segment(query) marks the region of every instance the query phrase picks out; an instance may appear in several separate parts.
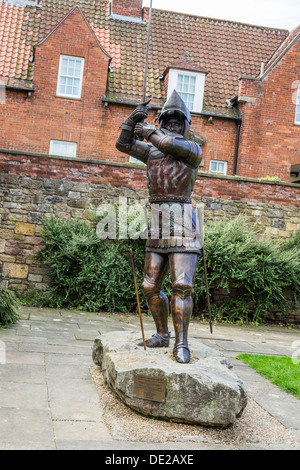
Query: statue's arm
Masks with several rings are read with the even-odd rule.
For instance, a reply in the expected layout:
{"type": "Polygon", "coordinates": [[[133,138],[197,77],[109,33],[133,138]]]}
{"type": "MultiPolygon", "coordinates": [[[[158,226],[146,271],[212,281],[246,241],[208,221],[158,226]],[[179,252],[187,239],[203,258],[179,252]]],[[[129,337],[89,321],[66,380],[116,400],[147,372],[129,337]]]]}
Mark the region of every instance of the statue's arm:
{"type": "Polygon", "coordinates": [[[195,142],[185,140],[176,138],[174,135],[165,134],[151,125],[139,123],[135,128],[135,133],[140,136],[146,139],[163,153],[171,155],[176,159],[183,161],[190,166],[197,168],[201,162],[202,156],[201,146],[195,142]]]}
{"type": "Polygon", "coordinates": [[[134,134],[134,130],[137,123],[143,121],[147,117],[149,108],[143,105],[139,105],[136,109],[123,123],[120,127],[121,132],[116,142],[116,148],[123,153],[125,153],[138,159],[144,163],[146,163],[150,149],[149,145],[144,142],[137,140],[134,134]]]}

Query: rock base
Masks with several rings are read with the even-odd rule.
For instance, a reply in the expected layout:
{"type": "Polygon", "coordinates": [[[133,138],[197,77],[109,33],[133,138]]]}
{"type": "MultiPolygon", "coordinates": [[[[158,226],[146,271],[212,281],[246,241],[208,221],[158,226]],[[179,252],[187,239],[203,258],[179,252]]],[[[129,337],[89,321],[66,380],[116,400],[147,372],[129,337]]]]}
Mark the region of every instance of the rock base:
{"type": "Polygon", "coordinates": [[[233,423],[241,414],[247,403],[247,394],[245,384],[232,370],[232,366],[222,353],[192,340],[189,341],[191,352],[191,362],[187,364],[181,364],[176,362],[172,354],[172,347],[151,349],[137,346],[141,339],[136,332],[115,332],[107,333],[95,339],[93,350],[93,360],[96,365],[100,366],[106,383],[125,404],[144,415],[181,422],[211,426],[225,427],[233,423]]]}

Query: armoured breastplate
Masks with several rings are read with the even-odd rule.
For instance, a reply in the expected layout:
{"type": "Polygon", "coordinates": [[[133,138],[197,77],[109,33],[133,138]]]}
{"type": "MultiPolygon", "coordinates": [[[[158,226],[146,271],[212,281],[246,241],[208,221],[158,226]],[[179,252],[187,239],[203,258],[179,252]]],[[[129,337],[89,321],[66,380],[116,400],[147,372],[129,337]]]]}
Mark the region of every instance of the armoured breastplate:
{"type": "Polygon", "coordinates": [[[197,168],[195,169],[189,167],[182,161],[176,159],[170,155],[165,155],[153,146],[150,151],[147,163],[147,181],[150,198],[156,197],[158,199],[171,201],[190,198],[197,175],[197,168]]]}

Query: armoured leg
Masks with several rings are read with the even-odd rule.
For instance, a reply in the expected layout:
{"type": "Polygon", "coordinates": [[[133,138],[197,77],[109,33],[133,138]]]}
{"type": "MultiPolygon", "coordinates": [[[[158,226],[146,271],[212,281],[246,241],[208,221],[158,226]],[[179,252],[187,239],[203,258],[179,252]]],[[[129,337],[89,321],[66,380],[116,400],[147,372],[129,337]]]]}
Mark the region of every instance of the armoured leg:
{"type": "Polygon", "coordinates": [[[172,317],[175,333],[175,344],[173,352],[174,356],[178,362],[186,363],[190,361],[190,354],[188,346],[188,331],[189,323],[193,308],[193,301],[192,297],[194,280],[198,259],[198,255],[194,253],[174,253],[170,255],[170,268],[172,284],[172,294],[171,303],[172,317]]]}
{"type": "Polygon", "coordinates": [[[146,253],[145,266],[145,274],[142,286],[142,290],[147,302],[147,304],[155,322],[157,332],[150,339],[146,340],[146,345],[149,347],[169,347],[170,335],[168,328],[169,302],[167,297],[160,289],[168,267],[168,255],[165,255],[152,252],[146,253]]]}

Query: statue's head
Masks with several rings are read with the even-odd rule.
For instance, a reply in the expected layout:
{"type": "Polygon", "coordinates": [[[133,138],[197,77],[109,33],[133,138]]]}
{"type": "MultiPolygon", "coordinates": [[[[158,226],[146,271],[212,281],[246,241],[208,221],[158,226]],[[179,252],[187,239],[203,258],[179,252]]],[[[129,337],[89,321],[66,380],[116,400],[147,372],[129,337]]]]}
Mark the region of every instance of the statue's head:
{"type": "Polygon", "coordinates": [[[189,111],[187,107],[177,92],[174,90],[162,109],[157,119],[160,123],[160,127],[168,130],[182,135],[186,140],[189,133],[191,121],[191,116],[189,111]]]}

